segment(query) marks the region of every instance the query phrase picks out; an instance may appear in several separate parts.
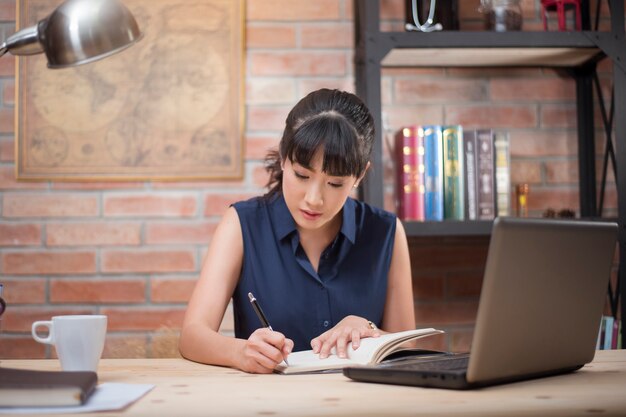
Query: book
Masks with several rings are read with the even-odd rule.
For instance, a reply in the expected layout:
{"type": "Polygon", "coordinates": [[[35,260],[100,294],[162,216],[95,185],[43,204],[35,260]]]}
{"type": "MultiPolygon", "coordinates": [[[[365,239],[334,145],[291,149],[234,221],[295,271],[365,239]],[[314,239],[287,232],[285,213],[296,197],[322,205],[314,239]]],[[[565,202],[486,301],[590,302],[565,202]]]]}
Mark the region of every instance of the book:
{"type": "Polygon", "coordinates": [[[275,372],[282,374],[308,373],[338,370],[348,366],[375,364],[380,363],[391,354],[407,349],[403,344],[420,338],[443,333],[443,331],[432,328],[424,328],[394,333],[384,334],[376,338],[371,337],[362,339],[359,347],[355,350],[349,345],[347,352],[347,358],[340,358],[332,350],[329,357],[322,359],[317,354],[310,350],[291,353],[288,357],[289,365],[282,363],[276,367],[275,372]]]}
{"type": "Polygon", "coordinates": [[[494,172],[493,131],[490,129],[477,129],[475,133],[476,141],[477,202],[478,220],[491,220],[495,218],[495,181],[494,172]]]}
{"type": "Polygon", "coordinates": [[[398,162],[397,188],[398,210],[398,216],[403,220],[424,221],[424,153],[423,130],[417,126],[410,126],[402,129],[396,134],[396,159],[398,162]]]}
{"type": "Polygon", "coordinates": [[[463,139],[463,131],[461,125],[444,126],[442,133],[443,151],[443,174],[444,210],[444,219],[463,220],[465,215],[464,202],[464,182],[463,139]]]}
{"type": "Polygon", "coordinates": [[[500,131],[494,132],[494,146],[496,197],[496,210],[497,216],[509,216],[511,212],[510,170],[509,141],[508,132],[500,131]]]}
{"type": "Polygon", "coordinates": [[[605,325],[604,334],[604,340],[603,349],[606,350],[610,350],[612,347],[613,327],[614,321],[614,317],[612,316],[605,316],[604,325],[605,325]]]}
{"type": "Polygon", "coordinates": [[[465,178],[465,190],[464,194],[465,202],[465,218],[469,220],[476,220],[478,217],[478,200],[477,181],[478,183],[477,166],[476,135],[474,130],[465,130],[463,134],[465,178]]]}
{"type": "Polygon", "coordinates": [[[444,219],[443,198],[443,161],[442,138],[442,131],[440,125],[427,125],[423,126],[424,136],[424,164],[425,168],[424,175],[424,183],[425,187],[424,202],[425,220],[430,221],[440,221],[444,219]]]}
{"type": "Polygon", "coordinates": [[[97,384],[97,373],[90,371],[38,371],[0,367],[0,407],[41,407],[74,406],[83,404],[94,391],[97,384]]]}

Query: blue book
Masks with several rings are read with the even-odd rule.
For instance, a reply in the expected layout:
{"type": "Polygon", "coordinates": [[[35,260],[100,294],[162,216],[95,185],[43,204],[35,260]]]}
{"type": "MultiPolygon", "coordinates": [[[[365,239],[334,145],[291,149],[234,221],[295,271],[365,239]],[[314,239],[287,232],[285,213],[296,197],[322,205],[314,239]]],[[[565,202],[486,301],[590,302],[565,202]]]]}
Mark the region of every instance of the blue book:
{"type": "Polygon", "coordinates": [[[613,347],[612,346],[613,326],[614,320],[613,316],[605,316],[605,329],[604,344],[603,349],[605,350],[609,350],[613,347]]]}
{"type": "Polygon", "coordinates": [[[422,127],[424,134],[424,175],[425,191],[424,195],[425,211],[425,220],[430,221],[440,221],[444,219],[443,196],[443,161],[442,138],[442,128],[438,125],[428,125],[422,127]]]}

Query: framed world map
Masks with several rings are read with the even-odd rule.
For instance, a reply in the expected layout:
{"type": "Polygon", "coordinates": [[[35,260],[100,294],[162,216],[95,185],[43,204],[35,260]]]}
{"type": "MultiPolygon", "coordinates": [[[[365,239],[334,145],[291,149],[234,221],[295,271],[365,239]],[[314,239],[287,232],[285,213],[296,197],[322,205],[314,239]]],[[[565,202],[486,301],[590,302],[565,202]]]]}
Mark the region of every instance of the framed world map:
{"type": "MultiPolygon", "coordinates": [[[[17,146],[17,178],[25,180],[89,180],[98,181],[121,180],[177,180],[241,178],[243,170],[243,144],[244,0],[122,0],[136,18],[144,37],[139,42],[120,53],[92,63],[65,69],[48,69],[44,54],[19,58],[17,66],[16,134],[17,146]]],[[[58,0],[17,0],[19,28],[29,27],[47,16],[62,1],[58,0]]]]}

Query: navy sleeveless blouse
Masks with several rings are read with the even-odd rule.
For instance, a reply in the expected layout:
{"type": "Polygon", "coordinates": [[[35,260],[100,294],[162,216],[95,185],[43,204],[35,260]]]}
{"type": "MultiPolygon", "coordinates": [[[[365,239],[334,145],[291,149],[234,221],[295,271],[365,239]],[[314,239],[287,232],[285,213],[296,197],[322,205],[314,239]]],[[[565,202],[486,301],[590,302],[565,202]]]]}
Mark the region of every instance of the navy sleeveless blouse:
{"type": "Polygon", "coordinates": [[[342,211],[342,226],[334,241],[322,253],[316,273],[301,246],[296,224],[287,207],[282,194],[268,199],[259,197],[233,204],[239,217],[243,237],[244,253],[241,275],[233,295],[235,337],[247,339],[261,324],[248,299],[248,291],[254,294],[273,328],[294,341],[294,351],[311,349],[310,340],[331,328],[348,315],[356,315],[370,320],[380,327],[386,299],[388,275],[393,249],[396,225],[396,217],[392,214],[348,197],[342,211]]]}

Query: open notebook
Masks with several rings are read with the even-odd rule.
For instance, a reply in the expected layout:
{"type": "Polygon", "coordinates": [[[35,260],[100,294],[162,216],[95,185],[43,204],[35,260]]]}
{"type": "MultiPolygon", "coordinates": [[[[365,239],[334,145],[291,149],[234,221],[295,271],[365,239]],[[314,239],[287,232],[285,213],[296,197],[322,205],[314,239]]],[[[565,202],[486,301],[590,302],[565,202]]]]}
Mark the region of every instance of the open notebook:
{"type": "Polygon", "coordinates": [[[578,369],[593,359],[599,327],[615,251],[618,227],[616,223],[564,220],[497,218],[493,225],[479,306],[470,354],[465,357],[446,357],[364,367],[350,367],[343,370],[345,376],[360,381],[447,388],[464,389],[568,372],[578,369]]]}
{"type": "Polygon", "coordinates": [[[348,358],[339,358],[333,349],[329,357],[322,359],[315,353],[311,350],[295,352],[288,356],[289,366],[284,363],[279,364],[274,371],[283,374],[308,373],[315,372],[337,370],[351,365],[362,364],[362,365],[379,363],[392,354],[407,349],[404,343],[424,337],[443,333],[443,331],[431,328],[425,328],[394,333],[385,334],[375,338],[371,337],[362,339],[359,347],[355,350],[349,345],[347,352],[348,358]]]}

